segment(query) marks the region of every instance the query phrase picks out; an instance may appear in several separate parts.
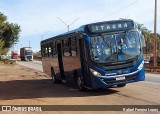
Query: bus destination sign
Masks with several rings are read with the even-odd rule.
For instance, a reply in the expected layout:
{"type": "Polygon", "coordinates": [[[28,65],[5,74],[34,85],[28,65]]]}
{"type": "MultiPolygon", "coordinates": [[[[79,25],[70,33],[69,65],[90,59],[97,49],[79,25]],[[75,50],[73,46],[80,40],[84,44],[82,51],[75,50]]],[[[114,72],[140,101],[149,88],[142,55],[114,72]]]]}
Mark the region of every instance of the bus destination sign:
{"type": "Polygon", "coordinates": [[[113,22],[108,22],[104,23],[94,24],[89,25],[90,31],[93,32],[97,33],[98,32],[114,31],[125,30],[133,29],[134,28],[134,24],[133,21],[117,21],[113,22]]]}

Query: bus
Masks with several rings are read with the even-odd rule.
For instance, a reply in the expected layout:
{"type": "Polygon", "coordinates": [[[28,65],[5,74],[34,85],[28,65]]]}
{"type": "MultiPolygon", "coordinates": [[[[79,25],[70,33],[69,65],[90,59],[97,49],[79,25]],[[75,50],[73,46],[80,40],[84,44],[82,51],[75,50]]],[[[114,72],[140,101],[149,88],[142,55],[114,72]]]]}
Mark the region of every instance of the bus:
{"type": "Polygon", "coordinates": [[[144,61],[143,52],[142,48],[145,47],[145,41],[143,36],[138,29],[136,22],[130,19],[126,19],[122,20],[116,20],[100,22],[84,25],[76,29],[45,40],[41,41],[41,47],[42,61],[43,71],[49,76],[51,76],[53,83],[59,83],[61,82],[70,84],[75,86],[81,91],[88,89],[94,89],[112,87],[112,86],[123,87],[127,84],[139,81],[144,81],[145,79],[144,61]]]}

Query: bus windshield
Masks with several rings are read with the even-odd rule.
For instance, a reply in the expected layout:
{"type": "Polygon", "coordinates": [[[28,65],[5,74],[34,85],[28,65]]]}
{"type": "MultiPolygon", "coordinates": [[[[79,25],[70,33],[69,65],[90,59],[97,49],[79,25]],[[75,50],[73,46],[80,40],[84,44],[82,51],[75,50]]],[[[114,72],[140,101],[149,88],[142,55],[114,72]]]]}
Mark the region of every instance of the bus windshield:
{"type": "Polygon", "coordinates": [[[96,62],[99,63],[115,62],[124,61],[128,60],[133,59],[138,56],[139,56],[141,51],[140,46],[140,41],[139,37],[138,32],[134,31],[130,31],[130,32],[123,33],[111,34],[100,34],[96,36],[93,36],[89,39],[91,39],[91,59],[96,62]]]}

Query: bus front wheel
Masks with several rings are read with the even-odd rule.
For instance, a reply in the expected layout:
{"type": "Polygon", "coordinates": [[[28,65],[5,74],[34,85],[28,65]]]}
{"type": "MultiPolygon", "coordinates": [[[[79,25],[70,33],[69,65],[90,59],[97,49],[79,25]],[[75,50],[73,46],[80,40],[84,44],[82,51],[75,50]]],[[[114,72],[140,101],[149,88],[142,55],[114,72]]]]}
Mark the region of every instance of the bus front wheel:
{"type": "Polygon", "coordinates": [[[77,77],[76,81],[78,89],[81,91],[85,91],[86,89],[84,86],[84,82],[82,77],[78,76],[77,77]]]}

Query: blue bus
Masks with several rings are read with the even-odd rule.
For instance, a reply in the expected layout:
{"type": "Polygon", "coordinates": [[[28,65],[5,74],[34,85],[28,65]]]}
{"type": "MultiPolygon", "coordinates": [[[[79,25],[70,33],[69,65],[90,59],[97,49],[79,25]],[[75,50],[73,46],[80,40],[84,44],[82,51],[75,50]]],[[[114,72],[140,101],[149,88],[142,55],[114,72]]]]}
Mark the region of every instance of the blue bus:
{"type": "Polygon", "coordinates": [[[143,36],[139,30],[138,30],[136,22],[132,20],[128,19],[122,20],[116,20],[100,22],[84,25],[72,31],[50,38],[41,41],[41,47],[42,61],[43,71],[49,76],[51,76],[53,83],[67,83],[76,86],[81,91],[88,89],[94,89],[111,87],[116,85],[118,87],[123,87],[127,84],[139,81],[144,81],[145,79],[144,61],[143,52],[142,48],[145,47],[145,41],[143,36]]]}

